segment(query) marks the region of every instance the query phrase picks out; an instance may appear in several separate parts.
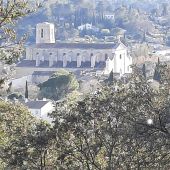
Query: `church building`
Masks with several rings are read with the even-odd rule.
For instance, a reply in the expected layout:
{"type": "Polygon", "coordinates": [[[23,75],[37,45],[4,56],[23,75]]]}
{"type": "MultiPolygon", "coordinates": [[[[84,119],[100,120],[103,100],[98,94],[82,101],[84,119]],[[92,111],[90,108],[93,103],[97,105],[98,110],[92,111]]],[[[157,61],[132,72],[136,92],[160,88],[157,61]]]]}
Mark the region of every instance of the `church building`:
{"type": "Polygon", "coordinates": [[[99,69],[103,68],[105,74],[109,74],[113,70],[114,73],[124,74],[127,73],[131,73],[130,65],[132,65],[132,57],[128,54],[128,49],[121,41],[117,44],[111,43],[100,43],[94,42],[96,43],[90,42],[91,43],[85,42],[67,42],[69,43],[63,42],[55,42],[55,29],[54,24],[45,22],[37,24],[36,29],[36,44],[26,48],[26,60],[30,61],[34,61],[36,67],[40,67],[44,65],[48,67],[79,68],[94,68],[99,69]]]}

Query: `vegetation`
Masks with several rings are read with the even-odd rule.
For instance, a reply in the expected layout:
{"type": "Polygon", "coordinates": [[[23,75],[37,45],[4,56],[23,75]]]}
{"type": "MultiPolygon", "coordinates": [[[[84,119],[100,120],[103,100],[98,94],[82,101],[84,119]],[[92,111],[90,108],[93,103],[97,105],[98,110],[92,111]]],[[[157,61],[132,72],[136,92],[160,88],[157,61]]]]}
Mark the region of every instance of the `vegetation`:
{"type": "Polygon", "coordinates": [[[8,94],[8,99],[12,100],[16,99],[20,99],[21,100],[25,98],[20,94],[18,93],[13,93],[9,95],[8,94]]]}
{"type": "Polygon", "coordinates": [[[11,63],[14,62],[23,51],[22,46],[26,38],[26,35],[24,35],[20,38],[17,37],[17,33],[15,27],[15,26],[17,22],[20,18],[25,16],[33,12],[32,8],[27,1],[17,0],[18,1],[9,0],[7,1],[1,1],[0,8],[0,33],[1,31],[0,40],[1,60],[5,60],[7,63],[11,63]]]}
{"type": "Polygon", "coordinates": [[[28,82],[26,80],[25,93],[25,98],[29,99],[28,98],[28,94],[29,96],[28,89],[28,82]]]}
{"type": "MultiPolygon", "coordinates": [[[[51,125],[45,122],[36,120],[28,111],[28,110],[19,104],[0,101],[0,169],[41,169],[39,170],[52,169],[95,170],[132,169],[144,169],[148,170],[157,169],[170,169],[169,154],[170,150],[169,146],[170,142],[170,103],[169,90],[170,86],[169,71],[166,66],[160,64],[159,59],[155,70],[154,79],[160,82],[158,90],[151,87],[147,80],[145,64],[140,72],[136,67],[133,67],[133,74],[125,81],[120,80],[114,83],[113,72],[110,73],[105,85],[82,99],[77,99],[77,94],[75,91],[79,86],[75,76],[70,72],[63,70],[58,71],[54,74],[45,82],[39,85],[40,91],[39,96],[55,100],[68,96],[67,100],[57,103],[55,111],[49,115],[54,120],[51,125]]],[[[0,42],[2,50],[4,47],[13,51],[12,60],[17,56],[14,50],[14,44],[22,45],[21,41],[17,41],[16,34],[13,29],[13,24],[21,17],[30,12],[27,7],[28,3],[21,1],[13,1],[11,0],[1,6],[0,29],[2,33],[0,42]],[[10,48],[6,47],[6,41],[7,43],[10,48]]],[[[90,20],[99,25],[101,30],[110,28],[103,28],[105,21],[103,17],[103,13],[107,7],[101,3],[96,7],[98,11],[97,17],[86,10],[80,9],[81,3],[76,0],[72,1],[73,4],[78,3],[73,10],[70,6],[61,5],[65,10],[62,15],[66,18],[73,31],[77,25],[90,20]]],[[[130,32],[140,32],[139,25],[142,29],[153,30],[146,16],[139,17],[140,12],[139,10],[122,6],[116,12],[115,24],[120,27],[125,28],[130,32]]],[[[65,21],[63,24],[59,17],[61,13],[56,10],[58,12],[56,20],[59,24],[67,25],[65,21]]],[[[88,9],[94,9],[91,5],[90,1],[81,1],[86,4],[88,9]]],[[[164,7],[165,11],[162,15],[165,17],[169,14],[165,4],[164,7]]],[[[11,94],[10,98],[19,97],[23,97],[16,94],[11,94]]],[[[27,81],[26,86],[25,97],[28,97],[27,81]]],[[[7,61],[11,61],[11,57],[3,59],[7,61]]],[[[142,51],[150,50],[144,46],[142,51]]],[[[2,84],[5,80],[0,80],[2,84]]],[[[48,14],[49,15],[51,11],[49,9],[48,14]]],[[[3,56],[6,56],[3,50],[3,56]]]]}
{"type": "Polygon", "coordinates": [[[28,152],[27,151],[27,147],[24,138],[28,135],[28,131],[32,129],[34,126],[36,121],[35,120],[28,111],[27,109],[22,106],[18,104],[14,105],[12,103],[8,103],[3,101],[0,101],[0,154],[0,159],[1,165],[0,169],[4,169],[6,167],[10,167],[10,169],[16,165],[22,167],[23,163],[22,159],[26,157],[28,152]]]}
{"type": "Polygon", "coordinates": [[[100,1],[96,4],[89,0],[84,1],[84,0],[79,1],[75,0],[69,1],[69,3],[55,0],[52,0],[43,4],[43,8],[38,13],[34,14],[34,20],[32,17],[28,17],[20,22],[18,28],[18,32],[23,32],[23,25],[29,25],[29,27],[24,27],[24,29],[29,30],[31,36],[29,41],[35,41],[34,38],[33,29],[38,22],[43,22],[45,20],[56,23],[57,28],[57,34],[56,38],[60,40],[65,40],[77,37],[78,34],[81,36],[89,35],[93,35],[99,39],[103,39],[107,36],[113,36],[116,34],[115,29],[122,29],[126,30],[126,34],[129,39],[133,39],[139,41],[148,41],[148,37],[155,41],[153,37],[156,36],[164,37],[168,44],[167,35],[159,35],[162,31],[164,25],[167,25],[167,32],[168,34],[168,22],[169,16],[168,12],[169,6],[167,3],[166,11],[167,15],[163,15],[165,4],[159,4],[159,10],[157,2],[149,2],[145,3],[140,1],[121,1],[118,3],[111,4],[107,1],[100,1]],[[90,23],[94,26],[92,30],[83,30],[78,33],[78,26],[86,23],[90,23]],[[162,15],[165,19],[165,23],[158,22],[158,17],[162,15]],[[109,14],[116,16],[112,19],[108,19],[104,16],[109,13],[109,14]],[[109,29],[110,33],[108,34],[103,34],[101,29],[109,29]],[[157,10],[160,14],[155,16],[157,10]]]}
{"type": "Polygon", "coordinates": [[[105,86],[94,93],[87,96],[84,99],[73,102],[73,98],[57,103],[56,110],[49,116],[54,119],[52,127],[42,122],[35,122],[21,107],[8,105],[4,102],[1,106],[2,120],[1,145],[5,149],[1,149],[1,158],[4,167],[12,168],[39,169],[87,169],[101,170],[106,169],[110,170],[115,169],[169,169],[169,137],[170,133],[169,120],[169,89],[168,82],[165,78],[166,74],[161,76],[161,82],[159,90],[154,90],[140,71],[134,67],[133,73],[126,83],[121,81],[117,82],[117,88],[113,85],[105,86]],[[9,114],[8,118],[5,114],[9,114]]]}
{"type": "Polygon", "coordinates": [[[71,92],[77,89],[78,89],[79,85],[78,81],[76,79],[75,75],[72,73],[65,70],[62,70],[58,71],[54,74],[46,81],[39,85],[40,91],[39,97],[40,95],[41,99],[42,97],[55,100],[58,100],[64,97],[71,92]]]}
{"type": "Polygon", "coordinates": [[[133,74],[128,84],[119,83],[119,88],[114,90],[110,87],[105,87],[94,95],[90,95],[83,100],[78,102],[74,105],[67,105],[66,103],[60,104],[56,111],[52,115],[55,120],[54,132],[56,136],[55,140],[60,139],[57,144],[56,151],[59,155],[57,162],[58,167],[62,167],[64,169],[142,169],[149,169],[156,168],[165,169],[169,167],[168,145],[170,130],[169,132],[168,112],[165,111],[169,108],[169,100],[167,97],[167,92],[165,87],[160,91],[155,91],[151,88],[142,75],[133,74]],[[153,124],[147,121],[151,119],[153,120],[153,124]]]}

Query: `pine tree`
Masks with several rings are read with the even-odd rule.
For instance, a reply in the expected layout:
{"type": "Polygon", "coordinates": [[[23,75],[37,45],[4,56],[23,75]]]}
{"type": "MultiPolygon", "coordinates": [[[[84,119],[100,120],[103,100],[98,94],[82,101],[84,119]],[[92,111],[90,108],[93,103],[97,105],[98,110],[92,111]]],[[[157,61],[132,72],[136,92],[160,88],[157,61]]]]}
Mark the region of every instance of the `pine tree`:
{"type": "Polygon", "coordinates": [[[25,98],[28,99],[28,84],[26,80],[25,92],[25,98]]]}

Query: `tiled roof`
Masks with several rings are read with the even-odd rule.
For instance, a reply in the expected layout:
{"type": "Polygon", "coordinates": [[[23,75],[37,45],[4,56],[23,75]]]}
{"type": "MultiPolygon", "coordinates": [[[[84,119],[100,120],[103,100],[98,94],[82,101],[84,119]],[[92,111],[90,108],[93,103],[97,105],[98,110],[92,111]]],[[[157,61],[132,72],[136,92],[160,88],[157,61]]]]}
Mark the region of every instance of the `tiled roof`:
{"type": "Polygon", "coordinates": [[[34,46],[32,47],[41,48],[70,48],[73,49],[71,48],[75,49],[73,48],[84,49],[112,49],[116,46],[118,45],[111,43],[57,43],[59,42],[52,44],[51,43],[41,44],[37,44],[34,46]]]}
{"type": "Polygon", "coordinates": [[[32,75],[36,75],[34,76],[38,75],[45,76],[50,76],[56,72],[54,71],[34,71],[32,75]]]}
{"type": "Polygon", "coordinates": [[[30,109],[40,109],[48,103],[48,101],[28,101],[28,102],[24,104],[30,109]]]}

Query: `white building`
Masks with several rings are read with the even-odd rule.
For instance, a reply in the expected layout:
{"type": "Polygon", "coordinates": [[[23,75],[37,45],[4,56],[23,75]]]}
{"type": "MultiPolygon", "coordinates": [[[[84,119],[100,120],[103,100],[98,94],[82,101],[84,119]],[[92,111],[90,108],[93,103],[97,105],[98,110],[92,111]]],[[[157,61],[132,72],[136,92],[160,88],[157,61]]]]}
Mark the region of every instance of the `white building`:
{"type": "Polygon", "coordinates": [[[105,12],[104,17],[105,19],[109,20],[113,20],[113,22],[115,18],[114,14],[106,13],[105,12]]]}
{"type": "Polygon", "coordinates": [[[50,112],[54,111],[55,108],[51,101],[39,100],[35,101],[29,101],[25,103],[26,107],[28,107],[28,110],[35,116],[44,120],[50,121],[50,118],[48,117],[48,113],[52,113],[50,112]]]}
{"type": "Polygon", "coordinates": [[[78,30],[82,31],[82,30],[86,29],[87,30],[91,30],[93,26],[91,26],[93,25],[88,23],[83,25],[78,26],[78,30]]]}
{"type": "Polygon", "coordinates": [[[67,43],[59,42],[55,43],[55,38],[54,40],[55,34],[54,25],[46,22],[37,25],[36,32],[36,44],[26,48],[26,60],[33,62],[35,67],[40,67],[45,65],[45,63],[47,67],[64,67],[81,68],[85,67],[98,68],[104,68],[106,75],[112,70],[116,73],[124,74],[125,73],[131,73],[130,65],[132,64],[132,58],[128,53],[128,49],[122,42],[116,43],[118,44],[112,43],[74,43],[76,42],[71,43],[67,43]]]}

